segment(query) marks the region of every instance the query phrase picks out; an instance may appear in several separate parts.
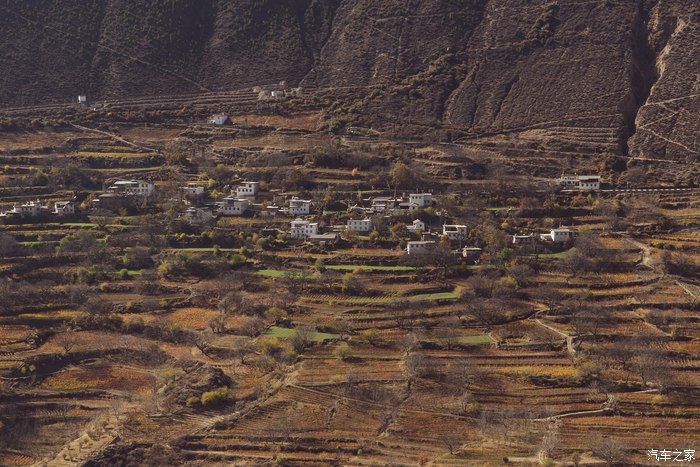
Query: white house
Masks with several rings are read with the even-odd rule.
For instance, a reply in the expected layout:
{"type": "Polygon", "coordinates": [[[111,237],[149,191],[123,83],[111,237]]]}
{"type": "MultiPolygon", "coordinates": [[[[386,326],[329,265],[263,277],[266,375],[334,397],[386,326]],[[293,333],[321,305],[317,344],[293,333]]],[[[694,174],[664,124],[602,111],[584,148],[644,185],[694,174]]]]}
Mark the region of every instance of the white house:
{"type": "Polygon", "coordinates": [[[600,189],[601,177],[597,175],[562,175],[559,179],[559,185],[567,189],[587,191],[595,191],[600,189]]]}
{"type": "Polygon", "coordinates": [[[72,215],[75,214],[75,204],[71,201],[58,201],[54,203],[54,207],[53,214],[60,216],[72,215]]]}
{"type": "Polygon", "coordinates": [[[219,126],[221,126],[232,125],[232,121],[230,117],[228,115],[224,114],[216,114],[212,116],[211,116],[209,120],[209,123],[219,126]]]}
{"type": "Polygon", "coordinates": [[[482,249],[477,247],[463,247],[461,253],[463,258],[464,258],[469,261],[473,261],[478,259],[482,253],[482,249]]]}
{"type": "Polygon", "coordinates": [[[249,208],[249,199],[245,198],[238,198],[230,196],[223,199],[219,204],[219,211],[221,215],[226,216],[239,216],[243,215],[245,211],[249,208]]]}
{"type": "Polygon", "coordinates": [[[433,200],[432,199],[432,193],[410,193],[409,196],[409,203],[417,206],[421,208],[426,207],[432,205],[433,200]]]}
{"type": "Polygon", "coordinates": [[[311,200],[303,200],[296,197],[292,197],[289,201],[289,215],[291,216],[308,215],[310,212],[311,200]]]}
{"type": "Polygon", "coordinates": [[[285,99],[287,93],[283,90],[273,90],[263,89],[257,88],[259,89],[258,96],[258,100],[278,100],[285,99]]]}
{"type": "Polygon", "coordinates": [[[417,254],[428,252],[436,247],[437,243],[434,241],[408,241],[406,251],[408,255],[417,254]]]}
{"type": "Polygon", "coordinates": [[[468,237],[468,229],[466,225],[452,225],[445,224],[443,227],[443,236],[447,237],[451,241],[455,241],[466,240],[468,237]]]}
{"type": "Polygon", "coordinates": [[[536,239],[535,235],[531,233],[532,234],[517,234],[513,235],[512,239],[512,243],[517,245],[518,244],[527,244],[534,243],[536,239]]]}
{"type": "Polygon", "coordinates": [[[415,219],[411,224],[407,226],[407,230],[413,232],[417,232],[421,233],[424,232],[426,227],[424,222],[419,219],[415,219]]]}
{"type": "Polygon", "coordinates": [[[308,238],[313,235],[318,235],[318,223],[312,223],[308,221],[300,219],[295,220],[291,221],[290,238],[308,238]]]}
{"type": "Polygon", "coordinates": [[[85,105],[87,104],[87,96],[85,95],[79,95],[77,98],[77,100],[78,104],[85,105]]]}
{"type": "Polygon", "coordinates": [[[109,192],[126,195],[148,197],[153,193],[155,186],[153,183],[147,181],[133,180],[117,180],[106,190],[109,192]]]}
{"type": "Polygon", "coordinates": [[[371,209],[375,212],[383,212],[386,210],[395,209],[401,201],[401,199],[390,197],[376,197],[371,200],[371,209]]]}
{"type": "Polygon", "coordinates": [[[204,224],[212,220],[214,216],[211,209],[207,208],[193,207],[189,207],[183,215],[183,219],[189,223],[193,225],[199,225],[204,224]]]}
{"type": "Polygon", "coordinates": [[[276,205],[272,204],[273,205],[268,205],[261,208],[260,211],[260,215],[264,217],[276,217],[281,214],[280,213],[280,207],[276,205]]]}
{"type": "Polygon", "coordinates": [[[357,232],[370,232],[373,228],[371,219],[366,218],[361,220],[349,219],[347,220],[346,227],[347,230],[357,232]]]}
{"type": "Polygon", "coordinates": [[[335,232],[330,232],[332,233],[320,234],[310,235],[308,238],[309,242],[316,243],[323,245],[330,243],[334,243],[339,240],[339,235],[335,232]]]}
{"type": "Polygon", "coordinates": [[[239,198],[243,197],[254,198],[257,196],[259,189],[259,182],[245,181],[236,187],[236,196],[239,198]]]}
{"type": "Polygon", "coordinates": [[[193,197],[200,196],[204,195],[205,189],[202,185],[189,184],[180,188],[184,195],[193,197]]]}
{"type": "Polygon", "coordinates": [[[552,229],[548,234],[542,234],[540,239],[557,243],[564,243],[571,240],[575,237],[575,232],[567,227],[560,227],[556,229],[552,229]]]}
{"type": "Polygon", "coordinates": [[[15,216],[17,215],[33,217],[37,217],[44,213],[48,212],[48,208],[42,205],[40,201],[36,200],[37,201],[30,201],[26,203],[19,205],[14,205],[12,210],[6,212],[4,216],[15,216]]]}
{"type": "Polygon", "coordinates": [[[578,189],[586,191],[595,191],[600,189],[601,177],[596,175],[586,175],[584,176],[578,176],[579,180],[578,189]]]}

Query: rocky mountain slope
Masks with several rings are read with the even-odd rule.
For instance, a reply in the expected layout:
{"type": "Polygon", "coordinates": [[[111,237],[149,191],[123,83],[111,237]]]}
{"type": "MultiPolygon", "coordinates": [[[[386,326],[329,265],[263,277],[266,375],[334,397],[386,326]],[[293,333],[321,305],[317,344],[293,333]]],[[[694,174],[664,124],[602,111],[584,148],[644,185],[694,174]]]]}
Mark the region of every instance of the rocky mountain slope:
{"type": "Polygon", "coordinates": [[[75,2],[1,0],[0,5],[0,106],[69,100],[82,91],[98,98],[233,89],[283,80],[320,91],[340,102],[333,108],[336,118],[381,127],[395,126],[408,137],[436,127],[463,138],[497,134],[519,134],[524,131],[571,129],[573,144],[599,144],[613,151],[651,158],[693,160],[700,158],[699,130],[700,98],[700,4],[694,0],[243,0],[90,0],[75,2]]]}

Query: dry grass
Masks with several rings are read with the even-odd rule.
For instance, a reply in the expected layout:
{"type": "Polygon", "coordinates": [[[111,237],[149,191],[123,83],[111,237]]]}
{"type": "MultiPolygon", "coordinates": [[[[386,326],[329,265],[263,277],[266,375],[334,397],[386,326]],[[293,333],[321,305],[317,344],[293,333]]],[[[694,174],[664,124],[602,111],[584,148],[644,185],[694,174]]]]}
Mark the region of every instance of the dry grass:
{"type": "Polygon", "coordinates": [[[165,316],[165,320],[170,323],[184,329],[195,329],[200,330],[206,328],[207,324],[209,320],[219,315],[218,311],[213,309],[192,307],[193,308],[187,308],[179,309],[165,316]]]}
{"type": "Polygon", "coordinates": [[[89,389],[108,389],[141,392],[147,391],[154,385],[155,377],[146,371],[114,366],[101,366],[97,367],[76,368],[63,371],[50,376],[43,381],[40,387],[45,390],[64,391],[77,391],[89,389]]]}

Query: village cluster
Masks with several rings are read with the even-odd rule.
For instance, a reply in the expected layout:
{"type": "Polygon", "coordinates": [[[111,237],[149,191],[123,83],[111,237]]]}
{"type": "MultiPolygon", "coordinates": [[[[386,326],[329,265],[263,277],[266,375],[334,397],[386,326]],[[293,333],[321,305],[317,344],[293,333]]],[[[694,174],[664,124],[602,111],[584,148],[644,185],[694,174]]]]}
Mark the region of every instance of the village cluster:
{"type": "MultiPolygon", "coordinates": [[[[320,221],[321,209],[314,205],[314,201],[274,190],[262,193],[260,182],[242,180],[222,199],[210,199],[205,182],[190,182],[178,187],[178,195],[170,200],[183,206],[180,220],[194,227],[213,223],[217,218],[242,217],[289,219],[289,228],[285,230],[267,227],[261,229],[261,233],[283,235],[288,239],[324,246],[336,244],[341,238],[370,234],[377,229],[373,219],[410,216],[435,205],[434,194],[426,192],[364,198],[359,202],[348,207],[343,223],[327,225],[320,221]]],[[[406,255],[427,255],[440,246],[450,247],[453,254],[471,261],[477,260],[482,249],[469,244],[469,229],[467,225],[445,223],[433,229],[418,217],[403,226],[411,239],[405,243],[404,251],[406,255]]],[[[82,204],[90,211],[117,212],[126,209],[140,209],[146,206],[159,194],[155,184],[150,180],[115,180],[101,192],[82,204]]],[[[52,206],[43,205],[39,200],[16,205],[9,211],[0,213],[0,219],[19,220],[54,216],[62,219],[78,217],[77,200],[56,201],[52,206]]],[[[545,232],[516,233],[510,237],[513,245],[532,246],[539,242],[564,245],[570,243],[577,233],[570,227],[561,226],[545,232]]],[[[600,189],[600,176],[563,175],[557,182],[560,188],[567,190],[591,191],[600,189]]]]}

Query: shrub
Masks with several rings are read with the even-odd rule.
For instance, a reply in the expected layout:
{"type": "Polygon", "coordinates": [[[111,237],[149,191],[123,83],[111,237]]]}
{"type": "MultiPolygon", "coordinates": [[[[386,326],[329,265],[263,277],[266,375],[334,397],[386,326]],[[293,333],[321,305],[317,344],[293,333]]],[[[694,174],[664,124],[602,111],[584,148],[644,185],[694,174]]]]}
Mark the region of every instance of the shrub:
{"type": "Polygon", "coordinates": [[[335,357],[341,360],[346,361],[352,357],[351,352],[351,347],[346,342],[340,342],[334,349],[333,353],[335,357]]]}
{"type": "Polygon", "coordinates": [[[190,408],[196,407],[196,406],[200,405],[200,398],[199,398],[195,396],[192,396],[186,399],[186,406],[190,408]]]}
{"type": "Polygon", "coordinates": [[[363,288],[361,283],[358,278],[355,272],[349,272],[344,274],[342,278],[342,288],[344,292],[361,292],[363,288]]]}
{"type": "Polygon", "coordinates": [[[94,270],[84,267],[79,267],[75,273],[75,281],[79,283],[88,284],[94,283],[96,280],[96,273],[94,270]]]}
{"type": "Polygon", "coordinates": [[[168,261],[164,261],[158,265],[156,272],[157,272],[158,276],[163,278],[171,276],[175,273],[176,268],[172,262],[168,261]]]}
{"type": "Polygon", "coordinates": [[[231,390],[227,387],[221,387],[210,391],[204,392],[201,396],[200,401],[203,407],[214,407],[222,405],[229,402],[233,399],[233,395],[231,390]]]}
{"type": "Polygon", "coordinates": [[[367,330],[366,330],[362,333],[362,337],[368,344],[373,346],[377,346],[381,343],[381,339],[378,332],[374,329],[369,329],[367,330]]]}
{"type": "Polygon", "coordinates": [[[229,261],[229,265],[233,268],[236,268],[242,265],[246,262],[246,257],[240,254],[234,254],[230,257],[229,261]]]}
{"type": "Polygon", "coordinates": [[[267,310],[265,314],[266,318],[272,320],[276,325],[283,326],[287,326],[290,324],[290,320],[288,314],[283,310],[277,307],[272,307],[267,310]]]}
{"type": "Polygon", "coordinates": [[[322,273],[326,271],[326,267],[324,262],[322,258],[318,258],[315,263],[314,267],[317,272],[322,273]]]}
{"type": "Polygon", "coordinates": [[[299,353],[303,352],[311,343],[311,333],[314,332],[310,329],[305,327],[296,328],[296,332],[292,338],[291,341],[293,347],[296,352],[299,353]]]}
{"type": "Polygon", "coordinates": [[[284,349],[282,342],[278,338],[274,337],[267,336],[262,338],[258,341],[258,345],[261,351],[271,356],[275,356],[280,354],[284,349]]]}
{"type": "Polygon", "coordinates": [[[131,276],[129,276],[129,271],[126,269],[124,268],[117,272],[117,277],[121,279],[127,279],[131,276]]]}

